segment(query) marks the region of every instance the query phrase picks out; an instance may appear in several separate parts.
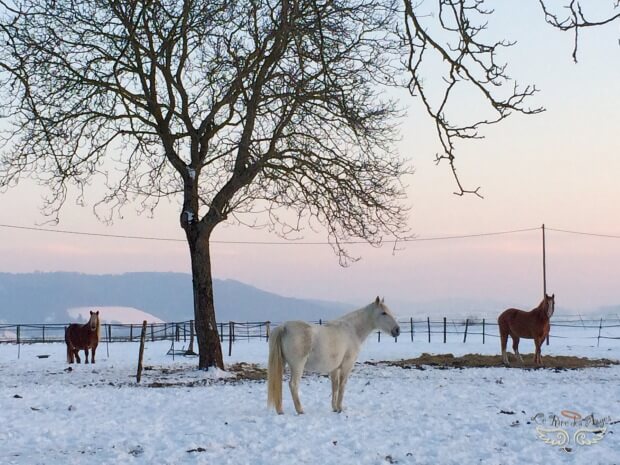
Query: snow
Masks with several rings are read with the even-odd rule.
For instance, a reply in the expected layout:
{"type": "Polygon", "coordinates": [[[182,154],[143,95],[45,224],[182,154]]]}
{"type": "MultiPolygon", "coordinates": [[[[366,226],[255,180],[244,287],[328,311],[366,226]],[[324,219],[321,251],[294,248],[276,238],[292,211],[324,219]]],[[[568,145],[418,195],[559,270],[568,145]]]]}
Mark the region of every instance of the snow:
{"type": "MultiPolygon", "coordinates": [[[[447,369],[426,368],[422,370],[364,364],[367,360],[390,360],[414,357],[424,353],[498,353],[498,340],[441,343],[383,338],[379,344],[372,336],[364,347],[346,388],[343,414],[331,413],[329,378],[306,374],[299,389],[306,414],[296,416],[287,388],[284,393],[285,415],[279,416],[267,407],[264,381],[229,382],[226,372],[195,370],[196,358],[166,356],[170,342],[147,343],[143,363],[154,368],[143,372],[141,385],[135,383],[138,348],[137,343],[100,344],[95,365],[75,365],[68,372],[63,344],[22,345],[19,349],[16,345],[0,344],[0,464],[8,464],[286,464],[305,463],[326,465],[357,464],[490,464],[615,463],[620,455],[620,427],[608,424],[607,434],[600,443],[587,446],[572,445],[568,453],[539,440],[532,417],[568,410],[620,420],[620,366],[571,371],[527,370],[499,368],[447,369]],[[146,387],[154,381],[181,385],[163,388],[146,387]]],[[[543,347],[543,361],[546,354],[620,358],[620,342],[605,339],[597,349],[590,341],[552,340],[552,345],[543,347]]],[[[268,354],[266,341],[242,341],[234,344],[232,357],[224,356],[227,364],[243,361],[264,365],[268,354]]],[[[522,340],[521,349],[524,354],[533,352],[532,341],[522,340]]]]}
{"type": "Polygon", "coordinates": [[[72,320],[88,321],[90,311],[100,311],[100,319],[101,323],[141,324],[145,320],[149,323],[163,323],[164,321],[147,312],[131,307],[117,307],[109,306],[103,307],[100,306],[96,307],[79,307],[68,309],[67,314],[72,320]]]}

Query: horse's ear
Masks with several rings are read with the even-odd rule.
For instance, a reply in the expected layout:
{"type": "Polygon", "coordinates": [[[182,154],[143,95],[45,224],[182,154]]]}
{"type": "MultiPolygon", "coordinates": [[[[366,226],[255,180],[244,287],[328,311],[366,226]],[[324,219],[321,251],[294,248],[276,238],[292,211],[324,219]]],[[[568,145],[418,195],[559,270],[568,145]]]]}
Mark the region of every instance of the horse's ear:
{"type": "Polygon", "coordinates": [[[381,303],[379,296],[377,296],[375,302],[376,306],[377,305],[381,303]]]}
{"type": "Polygon", "coordinates": [[[384,302],[384,296],[381,300],[382,305],[384,302]]]}
{"type": "Polygon", "coordinates": [[[93,315],[94,312],[92,311],[90,311],[90,315],[93,315]]]}
{"type": "Polygon", "coordinates": [[[99,315],[99,311],[94,312],[97,314],[95,315],[99,315]]]}

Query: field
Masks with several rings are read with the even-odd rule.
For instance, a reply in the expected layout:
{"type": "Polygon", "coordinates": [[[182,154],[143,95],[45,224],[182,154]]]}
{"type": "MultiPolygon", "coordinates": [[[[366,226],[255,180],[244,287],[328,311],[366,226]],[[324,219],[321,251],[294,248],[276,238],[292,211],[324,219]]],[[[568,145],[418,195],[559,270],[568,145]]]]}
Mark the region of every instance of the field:
{"type": "MultiPolygon", "coordinates": [[[[147,343],[145,356],[146,369],[140,386],[135,383],[138,346],[134,343],[116,343],[99,347],[97,365],[75,365],[68,371],[62,344],[21,345],[19,356],[16,344],[0,344],[0,464],[293,464],[476,464],[568,463],[609,464],[620,461],[620,365],[574,369],[566,365],[542,368],[484,366],[496,364],[497,343],[416,342],[369,339],[346,387],[344,414],[331,413],[329,378],[310,374],[302,379],[301,395],[306,415],[296,416],[287,388],[284,399],[285,415],[279,416],[267,408],[264,375],[267,346],[266,341],[236,342],[232,357],[225,357],[229,372],[195,371],[196,359],[166,356],[169,342],[147,343]],[[556,421],[571,436],[563,448],[547,444],[538,437],[536,426],[550,428],[556,421]],[[576,443],[574,433],[587,425],[586,416],[593,415],[601,441],[590,445],[576,443]],[[585,419],[575,423],[576,413],[585,419]]],[[[588,342],[561,339],[543,347],[543,361],[547,355],[571,357],[554,359],[564,361],[584,357],[617,361],[620,357],[618,341],[606,340],[597,349],[588,342]]],[[[527,361],[534,344],[524,339],[520,348],[527,361]]]]}

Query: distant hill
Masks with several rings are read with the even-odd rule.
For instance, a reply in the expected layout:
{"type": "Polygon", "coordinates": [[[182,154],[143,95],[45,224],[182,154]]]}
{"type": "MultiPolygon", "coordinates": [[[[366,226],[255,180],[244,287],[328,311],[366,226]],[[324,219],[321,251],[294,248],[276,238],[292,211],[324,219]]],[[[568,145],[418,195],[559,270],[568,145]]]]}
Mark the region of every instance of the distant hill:
{"type": "MultiPolygon", "coordinates": [[[[193,318],[193,307],[191,275],[182,273],[155,273],[145,272],[114,275],[96,275],[62,272],[45,273],[37,272],[20,274],[0,273],[0,320],[9,323],[64,323],[71,320],[67,312],[70,308],[83,307],[132,307],[151,314],[165,321],[179,321],[193,318]]],[[[334,318],[354,308],[349,305],[332,302],[291,298],[264,291],[234,280],[214,280],[214,296],[218,321],[281,321],[291,319],[313,320],[334,318]]]]}

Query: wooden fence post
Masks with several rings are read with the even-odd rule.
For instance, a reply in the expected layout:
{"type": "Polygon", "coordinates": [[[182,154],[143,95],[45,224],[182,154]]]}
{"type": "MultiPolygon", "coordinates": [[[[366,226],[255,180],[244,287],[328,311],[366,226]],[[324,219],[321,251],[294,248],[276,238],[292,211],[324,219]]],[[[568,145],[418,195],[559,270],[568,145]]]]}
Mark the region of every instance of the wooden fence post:
{"type": "Polygon", "coordinates": [[[466,341],[468,328],[469,319],[466,319],[466,321],[464,335],[463,343],[467,342],[466,341]]]}
{"type": "Polygon", "coordinates": [[[154,325],[152,322],[150,326],[151,334],[151,341],[153,342],[155,341],[154,330],[154,325]]]}
{"type": "Polygon", "coordinates": [[[447,327],[447,318],[445,317],[443,317],[443,342],[446,343],[447,337],[446,333],[447,327]]]}
{"type": "Polygon", "coordinates": [[[597,348],[599,347],[601,334],[602,324],[602,317],[600,320],[599,330],[597,340],[597,348]]]}
{"type": "Polygon", "coordinates": [[[194,322],[192,319],[190,322],[190,341],[187,353],[191,355],[191,354],[195,354],[194,349],[194,322]]]}
{"type": "Polygon", "coordinates": [[[144,320],[142,325],[142,329],[140,339],[139,357],[138,361],[137,376],[136,374],[137,383],[140,383],[142,370],[143,366],[143,356],[147,326],[147,322],[148,321],[144,320]]]}
{"type": "Polygon", "coordinates": [[[44,343],[45,341],[45,325],[43,325],[42,328],[42,339],[44,343]]]}
{"type": "Polygon", "coordinates": [[[108,326],[104,326],[104,333],[106,336],[106,351],[107,357],[109,360],[109,341],[110,343],[109,337],[107,337],[109,333],[109,324],[106,325],[108,326]]]}
{"type": "Polygon", "coordinates": [[[381,332],[379,331],[377,331],[378,338],[378,342],[380,342],[381,338],[381,332]]]}
{"type": "Polygon", "coordinates": [[[131,324],[130,327],[130,342],[133,342],[133,324],[131,324]]]}
{"type": "Polygon", "coordinates": [[[232,347],[234,335],[234,322],[230,321],[229,324],[229,345],[228,356],[230,357],[232,353],[232,347]]]}
{"type": "Polygon", "coordinates": [[[414,332],[413,319],[411,316],[410,321],[410,328],[411,342],[413,342],[414,338],[414,332]]]}
{"type": "Polygon", "coordinates": [[[220,341],[223,345],[224,341],[224,324],[222,323],[220,323],[220,341]]]}
{"type": "Polygon", "coordinates": [[[269,341],[270,333],[270,321],[268,321],[264,324],[266,324],[266,339],[267,343],[269,341]]]}
{"type": "Polygon", "coordinates": [[[483,317],[482,324],[482,333],[483,345],[485,342],[485,320],[483,317]]]}
{"type": "Polygon", "coordinates": [[[428,341],[430,344],[431,340],[431,332],[430,321],[430,317],[427,317],[428,336],[428,341]]]}

